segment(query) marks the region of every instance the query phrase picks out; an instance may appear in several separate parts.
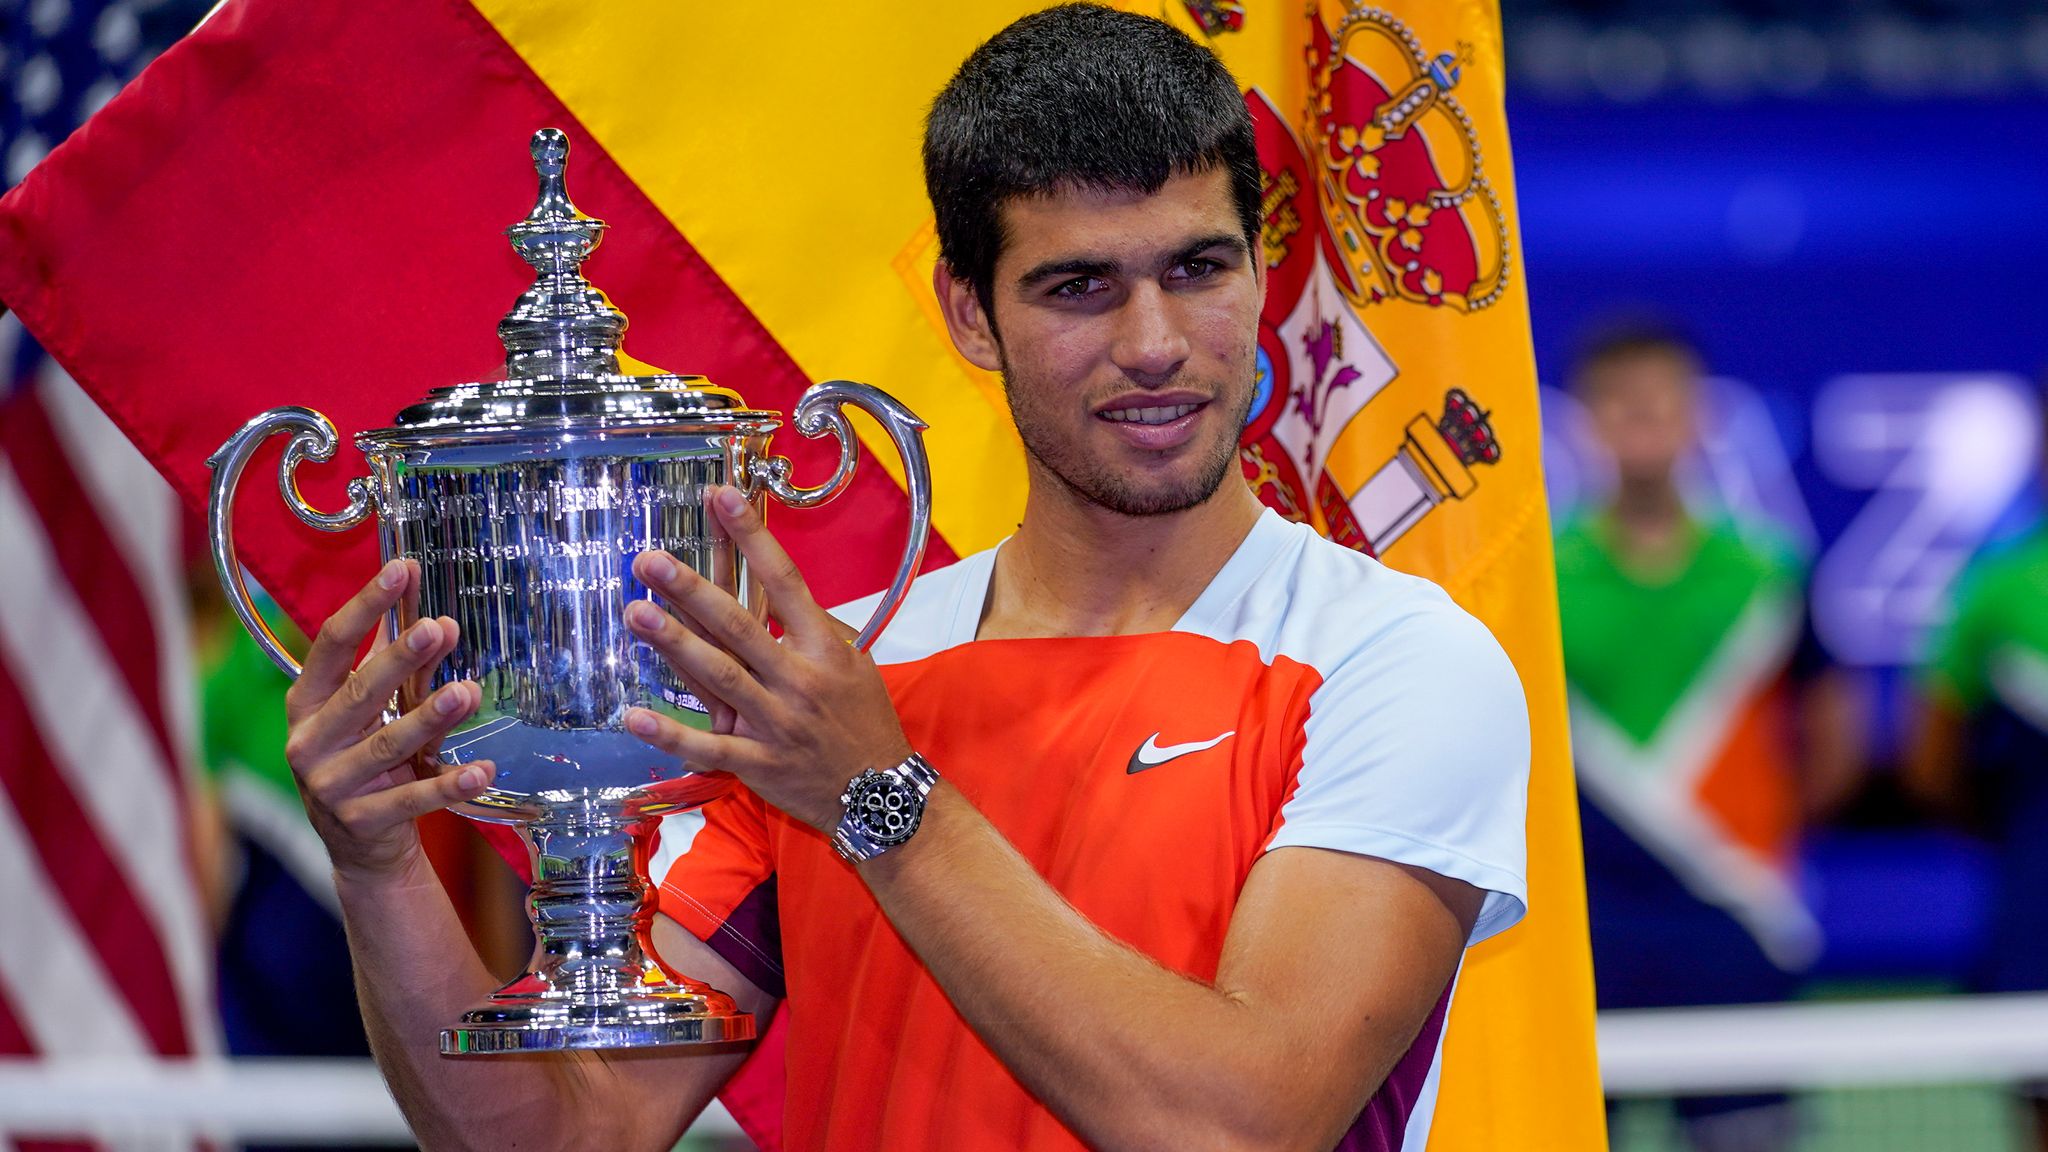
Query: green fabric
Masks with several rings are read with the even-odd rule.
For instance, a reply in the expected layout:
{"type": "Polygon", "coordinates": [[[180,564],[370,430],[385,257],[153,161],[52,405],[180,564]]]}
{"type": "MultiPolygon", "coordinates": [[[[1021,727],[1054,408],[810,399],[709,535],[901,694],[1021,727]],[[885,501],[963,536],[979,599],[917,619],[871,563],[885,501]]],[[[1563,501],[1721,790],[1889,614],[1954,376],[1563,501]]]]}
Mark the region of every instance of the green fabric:
{"type": "Polygon", "coordinates": [[[1649,744],[1666,718],[1691,689],[1733,625],[1760,595],[1797,596],[1803,572],[1792,550],[1760,530],[1723,522],[1691,525],[1695,545],[1690,557],[1675,571],[1653,580],[1623,568],[1614,547],[1612,525],[1606,516],[1579,517],[1566,525],[1556,542],[1562,636],[1567,678],[1573,690],[1639,744],[1649,744]]]}
{"type": "Polygon", "coordinates": [[[1982,708],[1990,692],[1988,672],[1993,655],[2004,645],[2015,644],[2048,656],[2048,530],[2038,529],[2025,537],[1987,554],[1972,564],[1960,581],[1953,616],[1936,637],[1927,663],[1922,667],[1922,681],[1969,712],[1982,708]]]}
{"type": "MultiPolygon", "coordinates": [[[[243,772],[297,805],[297,791],[283,751],[287,734],[284,696],[290,684],[236,620],[229,616],[222,626],[227,638],[203,673],[201,693],[203,755],[207,766],[215,775],[243,772]]],[[[273,628],[285,628],[281,617],[270,620],[273,628]]]]}

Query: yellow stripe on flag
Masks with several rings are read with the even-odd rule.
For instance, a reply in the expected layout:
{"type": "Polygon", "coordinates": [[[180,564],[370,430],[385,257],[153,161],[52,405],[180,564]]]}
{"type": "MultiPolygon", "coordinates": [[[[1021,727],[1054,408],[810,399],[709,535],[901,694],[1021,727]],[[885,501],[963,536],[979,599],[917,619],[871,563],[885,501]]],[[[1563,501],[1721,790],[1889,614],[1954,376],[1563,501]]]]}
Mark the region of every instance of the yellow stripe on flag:
{"type": "MultiPolygon", "coordinates": [[[[680,5],[653,0],[602,6],[479,0],[478,7],[813,379],[860,379],[889,390],[929,423],[936,529],[961,556],[992,545],[1014,529],[1023,511],[1022,454],[995,382],[956,356],[929,301],[933,241],[919,155],[924,109],[962,59],[993,31],[1039,4],[978,2],[905,9],[856,5],[680,5]]],[[[863,436],[900,483],[900,466],[886,438],[861,419],[863,436]]],[[[747,381],[716,381],[747,395],[747,381]]]]}
{"type": "MultiPolygon", "coordinates": [[[[1128,3],[1205,38],[1293,138],[1303,158],[1297,198],[1274,194],[1267,253],[1274,290],[1320,297],[1353,335],[1342,356],[1381,370],[1316,391],[1313,424],[1276,431],[1266,445],[1297,474],[1280,503],[1341,539],[1365,536],[1392,566],[1434,578],[1493,630],[1517,666],[1529,698],[1535,752],[1529,802],[1530,917],[1469,954],[1454,1003],[1430,1147],[1435,1152],[1606,1147],[1593,1036],[1593,999],[1530,336],[1515,224],[1497,7],[1490,3],[1417,0],[1372,6],[1324,0],[1320,4],[1128,3]],[[1432,194],[1374,199],[1382,159],[1390,182],[1399,164],[1432,166],[1432,194]],[[1429,492],[1430,504],[1392,530],[1373,502],[1390,491],[1429,492]],[[1463,413],[1499,446],[1495,458],[1464,452],[1447,428],[1463,413]],[[1336,509],[1319,503],[1319,484],[1336,494],[1336,509]],[[1330,239],[1318,264],[1317,229],[1330,239]]],[[[1022,457],[996,381],[961,361],[947,340],[927,282],[936,251],[918,156],[923,114],[934,94],[976,44],[1038,3],[986,0],[912,8],[839,4],[681,5],[645,0],[606,5],[474,0],[479,8],[812,378],[853,377],[887,388],[930,422],[936,527],[960,555],[989,546],[1013,529],[1023,509],[1022,457]]],[[[894,451],[865,427],[876,456],[894,472],[894,451]]],[[[1302,332],[1290,325],[1271,347],[1294,347],[1302,332]]]]}

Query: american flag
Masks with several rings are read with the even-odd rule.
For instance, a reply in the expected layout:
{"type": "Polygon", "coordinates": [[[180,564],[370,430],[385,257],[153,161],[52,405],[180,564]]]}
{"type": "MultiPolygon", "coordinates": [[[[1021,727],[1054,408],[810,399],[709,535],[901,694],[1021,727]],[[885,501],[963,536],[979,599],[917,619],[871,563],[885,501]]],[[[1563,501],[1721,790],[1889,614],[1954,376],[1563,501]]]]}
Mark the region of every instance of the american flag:
{"type": "MultiPolygon", "coordinates": [[[[169,486],[11,316],[0,317],[0,1056],[101,1060],[211,1055],[218,1051],[210,935],[195,874],[189,818],[195,699],[185,595],[183,517],[169,486]]],[[[193,4],[0,0],[0,91],[0,172],[9,188],[106,101],[195,16],[193,4]]],[[[7,1131],[0,1116],[0,1136],[24,1149],[53,1146],[7,1131]]],[[[173,1133],[157,1133],[147,1146],[193,1146],[173,1133]]],[[[101,1147],[134,1146],[133,1135],[99,1134],[101,1147]]]]}

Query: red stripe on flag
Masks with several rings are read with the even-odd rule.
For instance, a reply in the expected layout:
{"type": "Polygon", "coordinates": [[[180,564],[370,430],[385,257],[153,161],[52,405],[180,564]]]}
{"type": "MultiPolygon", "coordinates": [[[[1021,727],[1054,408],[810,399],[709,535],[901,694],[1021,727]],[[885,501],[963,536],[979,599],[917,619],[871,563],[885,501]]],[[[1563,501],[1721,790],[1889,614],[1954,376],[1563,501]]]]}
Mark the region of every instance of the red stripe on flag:
{"type": "Polygon", "coordinates": [[[0,1056],[34,1055],[37,1051],[14,1012],[4,981],[0,981],[0,1056]]]}
{"type": "MultiPolygon", "coordinates": [[[[13,807],[33,849],[40,857],[48,884],[72,916],[110,981],[103,993],[123,999],[158,1055],[184,1056],[191,1051],[169,959],[132,887],[40,737],[43,726],[20,691],[13,667],[0,662],[0,733],[8,736],[0,752],[0,792],[13,807]]],[[[182,819],[183,813],[137,812],[136,819],[182,819]]],[[[52,654],[57,658],[76,658],[78,654],[52,654]]]]}
{"type": "MultiPolygon", "coordinates": [[[[761,407],[788,410],[809,382],[759,321],[474,9],[459,0],[370,0],[344,5],[233,2],[160,58],[0,202],[0,297],[196,509],[206,505],[208,455],[255,413],[283,403],[308,404],[329,414],[345,436],[380,425],[432,388],[499,374],[495,324],[532,279],[500,232],[530,209],[535,188],[526,143],[538,127],[560,126],[573,140],[570,190],[581,208],[613,225],[588,273],[633,319],[627,347],[641,360],[710,377],[761,407]]],[[[246,562],[298,622],[314,625],[371,575],[377,558],[371,530],[330,537],[297,523],[281,505],[272,480],[279,445],[254,461],[238,522],[246,562]]],[[[828,510],[775,516],[776,531],[825,603],[881,589],[894,573],[908,519],[904,495],[863,448],[855,483],[828,510]]],[[[301,471],[304,488],[317,507],[340,507],[344,482],[367,471],[352,450],[301,471]]],[[[830,471],[836,452],[785,429],[775,440],[808,484],[830,471]]],[[[953,551],[934,538],[927,566],[951,562],[953,551]]],[[[677,164],[716,164],[717,155],[676,156],[677,164]]]]}
{"type": "MultiPolygon", "coordinates": [[[[30,385],[0,407],[0,456],[8,461],[24,493],[44,524],[56,527],[46,533],[61,573],[98,630],[103,646],[148,725],[167,768],[180,762],[165,716],[155,624],[142,589],[127,561],[134,548],[115,540],[98,515],[35,386],[30,385]]],[[[183,794],[183,782],[174,768],[165,775],[174,793],[183,794]]]]}
{"type": "Polygon", "coordinates": [[[41,1140],[37,1139],[18,1139],[13,1142],[17,1152],[104,1152],[97,1145],[82,1141],[41,1140]]]}
{"type": "MultiPolygon", "coordinates": [[[[0,297],[170,479],[191,506],[205,505],[206,457],[247,418],[278,403],[312,404],[348,433],[379,426],[430,388],[498,374],[495,324],[532,278],[500,233],[532,205],[534,182],[526,142],[537,127],[559,125],[573,140],[570,190],[582,208],[614,225],[589,274],[633,319],[628,348],[639,358],[737,389],[755,405],[787,410],[808,382],[763,326],[474,9],[458,0],[370,0],[346,6],[232,3],[151,66],[0,203],[0,244],[16,255],[0,266],[0,297]]],[[[373,572],[373,532],[327,537],[290,519],[269,480],[276,450],[258,457],[239,520],[246,561],[301,624],[316,623],[373,572]]],[[[825,601],[849,599],[884,586],[894,570],[908,514],[902,493],[867,453],[853,487],[827,511],[777,516],[777,531],[825,601]]],[[[366,470],[352,451],[302,471],[308,493],[325,508],[339,506],[342,483],[366,470]]],[[[830,471],[833,451],[786,430],[775,439],[807,482],[830,471]]],[[[950,562],[952,551],[934,539],[930,564],[950,562]]]]}

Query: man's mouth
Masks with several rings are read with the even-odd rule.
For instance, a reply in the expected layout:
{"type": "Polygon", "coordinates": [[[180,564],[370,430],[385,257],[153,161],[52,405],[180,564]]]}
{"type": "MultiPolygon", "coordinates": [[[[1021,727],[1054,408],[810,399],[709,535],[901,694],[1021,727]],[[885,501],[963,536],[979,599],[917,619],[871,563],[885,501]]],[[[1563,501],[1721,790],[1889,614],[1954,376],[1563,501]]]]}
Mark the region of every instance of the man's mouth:
{"type": "Polygon", "coordinates": [[[1098,413],[1100,417],[1113,422],[1153,425],[1162,425],[1192,413],[1201,408],[1202,404],[1188,403],[1162,406],[1121,408],[1108,410],[1098,413]]]}

